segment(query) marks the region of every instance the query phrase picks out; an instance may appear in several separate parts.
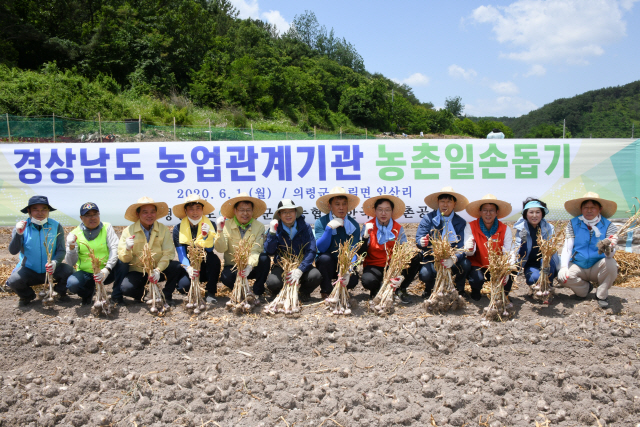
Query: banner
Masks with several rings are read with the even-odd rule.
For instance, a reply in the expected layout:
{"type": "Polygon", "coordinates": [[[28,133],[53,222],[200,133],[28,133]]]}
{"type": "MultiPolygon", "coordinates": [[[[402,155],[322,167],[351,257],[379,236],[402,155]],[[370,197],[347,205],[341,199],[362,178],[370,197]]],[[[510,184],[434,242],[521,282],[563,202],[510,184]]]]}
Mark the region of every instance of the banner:
{"type": "MultiPolygon", "coordinates": [[[[126,208],[144,195],[174,206],[193,193],[206,197],[217,208],[210,218],[215,219],[223,202],[242,192],[264,200],[269,208],[261,220],[268,224],[281,198],[290,198],[303,207],[308,222],[313,223],[321,214],[315,205],[316,199],[338,185],[363,200],[382,194],[395,194],[406,203],[406,212],[398,221],[407,223],[418,222],[428,209],[424,202],[425,196],[449,185],[472,201],[490,193],[512,204],[513,212],[509,219],[517,219],[524,199],[530,195],[548,202],[550,210],[549,219],[570,219],[563,206],[565,201],[592,191],[619,204],[616,217],[625,217],[639,194],[638,177],[640,169],[639,140],[609,139],[492,140],[458,139],[435,140],[423,139],[308,141],[182,142],[17,144],[0,144],[0,225],[11,226],[26,216],[20,212],[32,195],[45,195],[56,210],[50,216],[67,226],[79,224],[79,207],[88,201],[99,205],[102,220],[117,225],[129,225],[123,216],[126,208]]],[[[359,206],[351,216],[364,223],[367,218],[359,206]]],[[[175,225],[180,221],[171,213],[162,222],[175,225]]]]}

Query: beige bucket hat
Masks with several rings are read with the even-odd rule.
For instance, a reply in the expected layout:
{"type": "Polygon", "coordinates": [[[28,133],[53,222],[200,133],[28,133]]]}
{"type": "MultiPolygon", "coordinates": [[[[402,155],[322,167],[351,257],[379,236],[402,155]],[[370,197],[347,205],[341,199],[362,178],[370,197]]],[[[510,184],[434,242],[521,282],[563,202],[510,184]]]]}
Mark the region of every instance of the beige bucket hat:
{"type": "Polygon", "coordinates": [[[276,210],[273,216],[274,220],[280,220],[280,211],[288,209],[296,209],[296,218],[298,218],[302,215],[303,211],[303,207],[297,205],[290,199],[284,199],[279,202],[276,210]]]}
{"type": "Polygon", "coordinates": [[[466,207],[466,212],[471,216],[476,218],[480,218],[480,209],[483,204],[490,203],[494,204],[498,207],[498,211],[497,218],[499,219],[507,217],[512,211],[512,206],[507,202],[498,199],[492,194],[487,194],[480,199],[469,203],[466,207]]]}
{"type": "Polygon", "coordinates": [[[229,219],[234,217],[234,207],[237,203],[242,202],[249,202],[253,203],[253,218],[256,219],[263,215],[267,208],[266,204],[264,201],[254,197],[249,196],[249,194],[245,192],[239,194],[235,197],[228,200],[223,204],[220,210],[221,213],[224,217],[229,219]]]}
{"type": "Polygon", "coordinates": [[[467,198],[461,194],[454,191],[452,187],[443,187],[441,191],[430,194],[426,196],[424,200],[428,207],[436,211],[439,208],[438,203],[438,198],[440,195],[447,194],[452,196],[456,198],[456,204],[454,210],[456,212],[462,211],[466,208],[469,203],[467,198]]]}
{"type": "Polygon", "coordinates": [[[326,214],[330,212],[329,200],[334,197],[338,196],[342,196],[347,197],[348,201],[348,212],[353,210],[360,204],[360,199],[356,195],[350,194],[342,187],[333,187],[329,193],[325,195],[318,198],[316,202],[316,205],[320,211],[326,214]]]}
{"type": "Polygon", "coordinates": [[[215,210],[215,207],[208,202],[207,200],[196,194],[190,194],[185,200],[185,201],[173,206],[172,211],[174,215],[180,219],[186,218],[186,212],[185,205],[192,203],[199,203],[203,205],[203,215],[207,215],[211,213],[215,210]]]}
{"type": "Polygon", "coordinates": [[[146,205],[152,205],[156,206],[157,210],[157,217],[160,218],[166,216],[168,213],[169,209],[167,204],[163,202],[155,202],[152,198],[144,196],[146,197],[139,198],[137,202],[129,206],[126,211],[124,217],[131,222],[135,222],[139,220],[136,210],[140,207],[146,205]]]}
{"type": "Polygon", "coordinates": [[[363,212],[367,215],[371,217],[375,217],[375,204],[378,200],[383,199],[387,199],[391,201],[394,206],[392,214],[392,218],[395,220],[401,217],[405,212],[406,206],[404,202],[398,197],[393,195],[384,194],[379,196],[378,196],[367,199],[363,204],[363,212]]]}
{"type": "Polygon", "coordinates": [[[600,198],[599,194],[594,192],[588,192],[580,198],[569,200],[565,202],[564,206],[566,211],[575,217],[582,215],[581,208],[582,203],[588,200],[593,200],[598,202],[602,205],[601,216],[608,218],[614,215],[617,210],[617,204],[616,202],[600,198]]]}

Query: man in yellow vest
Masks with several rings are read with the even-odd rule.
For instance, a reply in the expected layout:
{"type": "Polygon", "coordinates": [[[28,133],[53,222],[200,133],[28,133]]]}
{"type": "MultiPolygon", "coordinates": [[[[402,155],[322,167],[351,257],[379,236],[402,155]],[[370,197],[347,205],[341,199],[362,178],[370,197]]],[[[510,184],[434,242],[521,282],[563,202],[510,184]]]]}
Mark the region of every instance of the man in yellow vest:
{"type": "Polygon", "coordinates": [[[108,223],[101,222],[99,208],[95,203],[89,202],[82,205],[80,209],[80,218],[82,223],[68,234],[65,262],[72,266],[76,265],[76,271],[67,280],[67,289],[69,293],[74,293],[81,297],[83,306],[90,304],[95,290],[95,282],[101,282],[105,284],[111,283],[115,280],[112,271],[118,259],[117,249],[119,240],[112,226],[108,223]],[[100,272],[94,275],[92,261],[89,255],[89,247],[94,251],[94,256],[100,260],[100,272]]]}

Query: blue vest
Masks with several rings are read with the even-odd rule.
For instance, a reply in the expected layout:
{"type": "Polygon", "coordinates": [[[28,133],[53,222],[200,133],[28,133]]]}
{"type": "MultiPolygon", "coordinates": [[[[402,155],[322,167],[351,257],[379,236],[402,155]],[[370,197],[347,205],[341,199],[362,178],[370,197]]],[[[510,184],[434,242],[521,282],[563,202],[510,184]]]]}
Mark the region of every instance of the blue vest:
{"type": "Polygon", "coordinates": [[[596,226],[600,231],[601,234],[599,238],[595,236],[595,233],[591,233],[586,224],[576,217],[571,220],[571,224],[575,235],[573,254],[572,261],[580,267],[586,269],[590,268],[606,255],[602,254],[598,254],[597,243],[607,237],[607,230],[611,222],[603,216],[596,226]]]}
{"type": "Polygon", "coordinates": [[[18,265],[22,265],[40,274],[45,273],[45,266],[47,262],[47,253],[44,245],[46,237],[47,248],[54,254],[56,253],[57,234],[59,223],[49,217],[46,224],[38,230],[29,217],[23,236],[23,247],[19,257],[18,265]]]}
{"type": "MultiPolygon", "coordinates": [[[[325,252],[331,255],[332,257],[337,258],[338,255],[336,251],[339,249],[339,245],[348,240],[353,236],[353,240],[352,243],[355,244],[361,240],[360,233],[360,228],[356,220],[351,217],[347,215],[344,221],[350,221],[355,227],[355,232],[351,235],[347,235],[345,227],[340,227],[336,229],[337,231],[336,235],[332,235],[330,248],[325,252]]],[[[329,219],[329,213],[320,217],[317,221],[319,221],[323,229],[325,229],[330,220],[329,219]]]]}

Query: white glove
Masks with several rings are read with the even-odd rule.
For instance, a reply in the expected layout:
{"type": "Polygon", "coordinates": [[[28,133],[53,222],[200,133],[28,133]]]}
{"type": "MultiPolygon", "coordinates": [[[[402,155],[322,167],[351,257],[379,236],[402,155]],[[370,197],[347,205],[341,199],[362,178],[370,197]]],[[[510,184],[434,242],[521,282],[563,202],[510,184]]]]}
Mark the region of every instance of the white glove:
{"type": "Polygon", "coordinates": [[[398,277],[391,278],[390,281],[391,282],[391,286],[396,289],[400,286],[404,279],[404,277],[402,276],[396,276],[398,277]]]}
{"type": "Polygon", "coordinates": [[[223,230],[225,223],[226,219],[222,216],[221,216],[216,219],[217,228],[218,232],[221,232],[223,230]]]}
{"type": "Polygon", "coordinates": [[[125,240],[126,246],[126,250],[129,251],[133,249],[135,237],[136,236],[132,235],[125,240]]]}
{"type": "Polygon", "coordinates": [[[421,238],[420,239],[420,245],[423,247],[427,247],[429,240],[429,233],[421,238]]]}
{"type": "Polygon", "coordinates": [[[66,241],[68,246],[70,250],[74,250],[76,245],[77,237],[77,235],[73,233],[68,233],[66,241]]]}
{"type": "Polygon", "coordinates": [[[202,223],[201,228],[201,232],[203,236],[204,237],[206,238],[210,230],[210,226],[206,223],[202,223]]]}
{"type": "Polygon", "coordinates": [[[615,248],[616,245],[617,247],[618,241],[618,236],[616,235],[612,235],[607,238],[611,241],[611,245],[615,248]]]}
{"type": "Polygon", "coordinates": [[[57,262],[54,260],[50,261],[52,262],[46,264],[45,267],[46,272],[50,274],[53,274],[56,268],[57,262]]]}
{"type": "Polygon", "coordinates": [[[365,238],[369,238],[370,232],[373,228],[373,223],[366,223],[362,237],[365,238]]]}
{"type": "Polygon", "coordinates": [[[347,273],[346,274],[340,277],[339,277],[337,281],[339,285],[346,287],[348,285],[351,274],[347,273]]]}
{"type": "Polygon", "coordinates": [[[469,239],[465,244],[464,248],[465,252],[465,255],[470,256],[474,255],[476,248],[476,244],[474,239],[469,239]]]}
{"type": "Polygon", "coordinates": [[[524,228],[520,231],[520,235],[521,241],[523,245],[527,242],[528,234],[527,230],[526,229],[526,224],[524,228]]]}
{"type": "Polygon", "coordinates": [[[344,226],[344,220],[340,218],[335,218],[326,225],[332,229],[336,229],[336,228],[344,226]]]}
{"type": "Polygon", "coordinates": [[[27,222],[23,220],[16,223],[16,230],[17,234],[21,235],[23,234],[26,227],[27,222]]]}
{"type": "Polygon", "coordinates": [[[557,276],[558,280],[562,283],[566,283],[568,278],[569,269],[566,267],[562,267],[559,271],[557,276]]]}
{"type": "Polygon", "coordinates": [[[454,257],[452,257],[442,260],[441,259],[441,263],[444,267],[449,269],[450,268],[455,264],[455,260],[454,257]]]}
{"type": "Polygon", "coordinates": [[[186,266],[185,269],[187,272],[190,279],[193,279],[199,277],[199,270],[195,270],[192,266],[186,266]]]}
{"type": "Polygon", "coordinates": [[[245,269],[240,272],[240,276],[244,278],[248,277],[248,276],[252,270],[253,267],[250,265],[248,265],[245,269]]]}
{"type": "Polygon", "coordinates": [[[277,219],[276,221],[275,219],[270,222],[270,226],[269,231],[271,234],[275,234],[277,233],[278,223],[279,223],[277,219]]]}
{"type": "Polygon", "coordinates": [[[157,268],[153,270],[149,276],[149,277],[148,281],[152,283],[157,284],[160,278],[160,270],[158,270],[157,268]]]}
{"type": "Polygon", "coordinates": [[[110,273],[108,269],[104,268],[97,273],[93,275],[95,283],[96,282],[99,282],[104,283],[105,279],[106,280],[110,273]]]}
{"type": "Polygon", "coordinates": [[[300,269],[296,268],[287,275],[286,281],[291,284],[295,286],[299,285],[299,283],[300,279],[303,274],[303,273],[300,269]]]}

